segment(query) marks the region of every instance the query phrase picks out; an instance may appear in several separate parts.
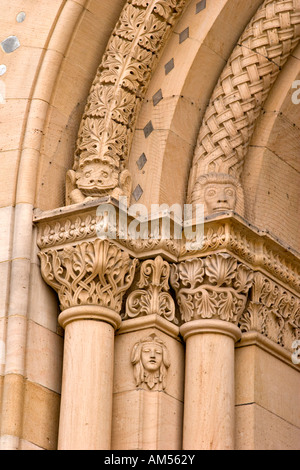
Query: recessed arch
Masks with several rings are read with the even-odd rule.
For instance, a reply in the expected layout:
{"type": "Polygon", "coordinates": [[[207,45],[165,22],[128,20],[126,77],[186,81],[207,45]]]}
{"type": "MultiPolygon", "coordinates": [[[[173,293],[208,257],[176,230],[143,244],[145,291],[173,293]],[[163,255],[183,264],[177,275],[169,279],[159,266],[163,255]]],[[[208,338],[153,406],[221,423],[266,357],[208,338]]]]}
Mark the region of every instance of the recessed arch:
{"type": "Polygon", "coordinates": [[[295,92],[293,85],[300,77],[300,47],[299,45],[286,64],[273,87],[265,104],[263,113],[259,119],[249,149],[245,163],[242,179],[246,200],[246,218],[257,227],[271,232],[287,246],[300,251],[299,233],[300,227],[300,159],[300,105],[292,99],[295,92]]]}

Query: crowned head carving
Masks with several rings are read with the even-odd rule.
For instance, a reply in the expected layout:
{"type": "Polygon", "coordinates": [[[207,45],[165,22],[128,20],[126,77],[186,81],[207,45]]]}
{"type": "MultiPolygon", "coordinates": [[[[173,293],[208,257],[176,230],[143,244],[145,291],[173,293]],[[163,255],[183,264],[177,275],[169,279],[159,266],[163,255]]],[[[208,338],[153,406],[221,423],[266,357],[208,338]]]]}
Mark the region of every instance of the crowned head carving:
{"type": "Polygon", "coordinates": [[[120,168],[114,161],[107,158],[103,159],[97,158],[87,158],[81,161],[76,170],[69,170],[67,174],[66,197],[66,201],[67,205],[74,204],[107,196],[111,196],[117,199],[121,196],[125,196],[130,199],[132,186],[130,174],[128,170],[120,168]]]}
{"type": "Polygon", "coordinates": [[[203,204],[205,216],[211,215],[219,212],[231,210],[243,215],[244,213],[244,199],[242,186],[234,176],[228,174],[218,173],[210,173],[200,176],[197,180],[192,193],[192,205],[203,204]]]}
{"type": "Polygon", "coordinates": [[[169,354],[166,346],[163,341],[153,334],[141,340],[137,343],[134,346],[131,357],[131,361],[134,367],[134,375],[137,387],[145,385],[151,390],[164,390],[166,387],[166,379],[167,371],[170,366],[169,354]]]}

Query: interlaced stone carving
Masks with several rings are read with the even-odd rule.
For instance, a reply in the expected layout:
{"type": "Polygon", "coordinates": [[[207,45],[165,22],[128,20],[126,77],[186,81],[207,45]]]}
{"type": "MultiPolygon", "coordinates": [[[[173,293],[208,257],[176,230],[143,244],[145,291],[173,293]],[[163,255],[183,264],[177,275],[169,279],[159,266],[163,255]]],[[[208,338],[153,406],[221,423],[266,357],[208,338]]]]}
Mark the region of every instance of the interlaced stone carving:
{"type": "Polygon", "coordinates": [[[62,311],[72,307],[84,305],[102,306],[110,309],[120,314],[123,295],[131,285],[134,277],[137,260],[132,260],[129,255],[107,240],[97,240],[94,242],[88,242],[80,244],[75,247],[67,247],[60,251],[55,249],[40,253],[41,267],[42,275],[46,283],[50,285],[58,294],[62,311]]]}
{"type": "MultiPolygon", "coordinates": [[[[220,175],[221,179],[228,175],[239,184],[243,164],[256,123],[270,90],[283,66],[298,43],[300,38],[300,8],[298,0],[265,0],[242,35],[219,79],[211,98],[202,123],[195,151],[188,189],[188,203],[204,203],[201,187],[197,185],[199,178],[205,175],[220,175]]],[[[239,206],[238,210],[241,215],[243,209],[239,206]]]]}
{"type": "Polygon", "coordinates": [[[110,195],[115,197],[124,196],[130,197],[131,191],[131,178],[126,168],[126,162],[128,155],[139,106],[145,94],[151,75],[159,54],[176,20],[186,4],[186,0],[128,0],[123,10],[109,42],[101,64],[98,70],[88,98],[78,136],[74,167],[68,172],[67,177],[66,201],[67,205],[81,202],[89,198],[94,198],[110,195]]]}
{"type": "Polygon", "coordinates": [[[240,327],[243,332],[254,331],[258,331],[276,343],[288,349],[292,349],[292,343],[300,338],[300,299],[291,292],[265,276],[260,272],[255,273],[253,286],[250,297],[250,301],[247,309],[240,319],[240,327]]]}
{"type": "Polygon", "coordinates": [[[139,316],[155,314],[159,315],[172,322],[176,323],[175,312],[175,305],[172,297],[169,292],[169,282],[170,268],[169,263],[163,260],[160,255],[153,260],[147,260],[141,264],[140,279],[137,285],[138,289],[130,293],[127,299],[126,306],[126,313],[123,319],[130,318],[134,318],[139,316]]]}
{"type": "Polygon", "coordinates": [[[241,316],[245,309],[249,289],[251,288],[253,280],[253,271],[245,265],[239,262],[233,257],[224,253],[218,253],[203,258],[199,258],[188,260],[177,265],[172,264],[170,282],[175,291],[183,322],[200,319],[218,319],[237,324],[241,316]]]}

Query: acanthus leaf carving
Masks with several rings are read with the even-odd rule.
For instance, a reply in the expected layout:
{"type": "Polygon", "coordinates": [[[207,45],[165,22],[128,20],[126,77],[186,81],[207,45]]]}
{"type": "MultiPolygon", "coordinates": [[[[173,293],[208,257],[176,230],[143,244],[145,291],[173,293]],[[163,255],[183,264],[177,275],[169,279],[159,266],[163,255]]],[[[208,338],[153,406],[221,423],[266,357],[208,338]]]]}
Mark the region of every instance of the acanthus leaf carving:
{"type": "Polygon", "coordinates": [[[240,327],[243,332],[256,331],[262,334],[268,338],[286,349],[291,350],[292,344],[299,336],[299,323],[300,299],[291,292],[258,271],[254,276],[254,281],[247,309],[242,316],[240,320],[240,327]]]}
{"type": "Polygon", "coordinates": [[[172,286],[175,290],[183,322],[187,322],[196,319],[219,319],[230,322],[237,323],[245,308],[247,299],[248,292],[252,285],[253,279],[253,274],[250,268],[240,263],[233,256],[223,253],[219,253],[210,255],[203,259],[199,258],[173,265],[170,280],[172,286]],[[201,273],[198,277],[198,281],[195,281],[195,273],[201,273]]]}

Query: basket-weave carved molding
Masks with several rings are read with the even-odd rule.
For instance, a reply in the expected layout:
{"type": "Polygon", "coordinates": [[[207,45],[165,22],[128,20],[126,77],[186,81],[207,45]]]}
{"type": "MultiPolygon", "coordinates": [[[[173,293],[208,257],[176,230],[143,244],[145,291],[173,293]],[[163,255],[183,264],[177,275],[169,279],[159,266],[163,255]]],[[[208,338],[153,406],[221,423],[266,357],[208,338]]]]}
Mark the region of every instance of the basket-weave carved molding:
{"type": "Polygon", "coordinates": [[[140,316],[156,314],[159,315],[168,320],[176,323],[175,314],[175,304],[173,299],[169,292],[169,286],[170,266],[168,262],[164,261],[162,257],[158,256],[153,260],[147,260],[142,263],[140,271],[140,278],[137,284],[138,289],[135,290],[129,294],[126,303],[126,310],[123,319],[134,318],[140,316]]]}
{"type": "Polygon", "coordinates": [[[233,257],[227,254],[221,253],[217,253],[204,258],[191,259],[181,263],[172,265],[170,282],[176,293],[177,300],[180,310],[182,321],[187,322],[200,319],[216,319],[230,322],[237,324],[245,309],[249,290],[252,286],[253,280],[253,271],[245,265],[239,262],[233,257]]]}
{"type": "Polygon", "coordinates": [[[42,275],[46,283],[52,287],[58,294],[62,311],[76,306],[101,306],[120,314],[123,296],[133,282],[137,260],[132,260],[127,253],[121,250],[114,244],[106,240],[97,240],[93,242],[85,242],[73,247],[67,247],[62,250],[51,250],[39,253],[42,275]]]}
{"type": "Polygon", "coordinates": [[[270,90],[286,61],[299,42],[300,36],[300,0],[265,0],[245,30],[229,59],[217,83],[204,116],[197,142],[190,176],[188,192],[188,202],[203,202],[198,200],[199,196],[196,185],[197,179],[206,174],[227,174],[239,181],[244,161],[256,123],[270,90]]]}
{"type": "Polygon", "coordinates": [[[66,204],[72,204],[79,203],[86,199],[108,195],[116,197],[123,195],[128,196],[131,190],[131,181],[130,176],[125,167],[136,122],[139,106],[144,96],[160,52],[167,39],[176,20],[181,13],[188,0],[128,0],[125,5],[120,17],[112,34],[90,91],[79,131],[75,155],[74,168],[67,173],[67,185],[66,204]]]}

